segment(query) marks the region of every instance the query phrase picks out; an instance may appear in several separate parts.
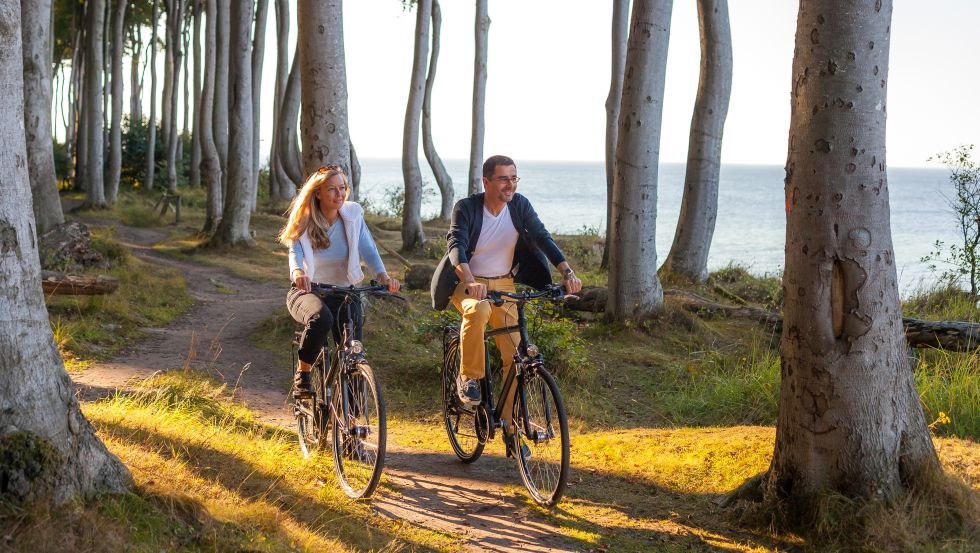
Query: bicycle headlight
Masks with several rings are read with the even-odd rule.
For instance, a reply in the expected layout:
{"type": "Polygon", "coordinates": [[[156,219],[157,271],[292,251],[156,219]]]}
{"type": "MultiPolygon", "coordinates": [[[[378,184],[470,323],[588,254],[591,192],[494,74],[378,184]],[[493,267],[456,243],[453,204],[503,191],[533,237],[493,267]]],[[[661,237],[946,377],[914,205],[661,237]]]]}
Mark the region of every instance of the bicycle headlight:
{"type": "Polygon", "coordinates": [[[539,349],[536,345],[528,343],[527,348],[527,353],[529,357],[535,357],[539,355],[539,349]]]}
{"type": "Polygon", "coordinates": [[[350,353],[355,354],[359,354],[363,352],[363,343],[358,340],[352,340],[350,344],[350,353]]]}

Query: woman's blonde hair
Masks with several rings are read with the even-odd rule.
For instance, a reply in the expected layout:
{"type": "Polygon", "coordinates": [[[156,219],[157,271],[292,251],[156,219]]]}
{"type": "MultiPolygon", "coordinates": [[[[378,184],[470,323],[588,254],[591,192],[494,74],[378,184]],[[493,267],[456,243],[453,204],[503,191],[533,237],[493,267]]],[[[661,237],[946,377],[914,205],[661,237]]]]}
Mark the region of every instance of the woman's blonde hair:
{"type": "Polygon", "coordinates": [[[309,233],[312,244],[315,249],[324,249],[329,247],[329,240],[327,236],[329,225],[320,208],[317,192],[320,187],[335,175],[342,175],[346,189],[345,196],[345,202],[350,194],[350,188],[346,175],[341,167],[336,165],[327,165],[320,168],[309,176],[290,203],[287,222],[278,235],[278,241],[287,245],[298,239],[305,233],[309,233]]]}

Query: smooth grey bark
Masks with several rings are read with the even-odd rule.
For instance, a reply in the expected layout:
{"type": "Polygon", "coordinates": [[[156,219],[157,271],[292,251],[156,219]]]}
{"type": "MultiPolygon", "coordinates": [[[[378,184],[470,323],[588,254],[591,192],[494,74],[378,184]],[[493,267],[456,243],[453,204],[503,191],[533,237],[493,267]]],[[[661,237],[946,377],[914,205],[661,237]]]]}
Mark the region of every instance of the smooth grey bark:
{"type": "Polygon", "coordinates": [[[33,204],[33,212],[39,235],[64,221],[64,216],[60,202],[54,165],[52,135],[52,82],[50,61],[52,57],[52,30],[51,26],[52,0],[20,0],[22,16],[24,126],[26,136],[27,160],[33,204]]]}
{"type": "Polygon", "coordinates": [[[75,159],[75,163],[69,163],[69,171],[68,180],[76,187],[82,190],[79,176],[84,181],[84,173],[79,171],[84,158],[80,155],[79,144],[84,141],[80,139],[81,121],[79,106],[82,74],[84,64],[82,55],[84,50],[82,38],[84,31],[84,24],[78,24],[74,39],[74,49],[71,62],[71,74],[68,86],[68,123],[66,129],[66,154],[69,160],[75,159]]]}
{"type": "Polygon", "coordinates": [[[288,0],[276,0],[275,8],[277,31],[277,59],[274,91],[273,114],[273,131],[269,157],[270,175],[270,199],[291,199],[295,193],[296,184],[284,173],[279,157],[280,153],[278,145],[281,132],[281,110],[285,95],[286,83],[289,72],[289,51],[288,42],[290,30],[290,13],[288,0]]]}
{"type": "Polygon", "coordinates": [[[288,75],[279,117],[278,156],[278,161],[283,171],[292,182],[298,184],[304,181],[301,157],[299,151],[297,126],[299,119],[301,99],[300,61],[299,54],[300,44],[297,43],[292,65],[288,75]]]}
{"type": "Polygon", "coordinates": [[[148,133],[145,176],[147,189],[152,190],[154,186],[156,163],[155,157],[156,135],[156,101],[157,79],[156,62],[158,21],[159,13],[159,0],[153,0],[151,15],[151,20],[150,65],[150,86],[149,117],[147,123],[147,129],[148,133]]]}
{"type": "Polygon", "coordinates": [[[609,288],[606,317],[611,320],[643,320],[663,310],[663,290],[657,274],[656,249],[655,240],[659,152],[672,0],[634,0],[632,11],[621,106],[613,188],[609,288]]]}
{"type": "Polygon", "coordinates": [[[229,54],[229,81],[228,118],[229,130],[226,191],[223,215],[210,242],[217,245],[254,245],[249,229],[251,210],[251,198],[254,194],[251,157],[253,149],[251,52],[251,25],[253,17],[253,6],[251,2],[232,2],[230,13],[229,54]]]}
{"type": "Polygon", "coordinates": [[[201,137],[201,162],[200,173],[207,194],[206,217],[202,233],[209,234],[215,229],[222,215],[223,204],[222,185],[222,168],[214,140],[212,123],[214,104],[216,64],[216,39],[217,29],[216,14],[217,10],[216,3],[212,1],[205,1],[206,19],[204,58],[204,71],[200,105],[197,124],[201,137]]]}
{"type": "Polygon", "coordinates": [[[708,277],[707,262],[714,231],[718,208],[719,181],[723,132],[731,95],[733,66],[731,29],[729,21],[727,0],[697,0],[701,46],[701,55],[699,85],[691,123],[684,189],[679,216],[671,248],[661,269],[661,276],[672,275],[693,283],[704,283],[708,277]]]}
{"type": "Polygon", "coordinates": [[[362,175],[361,166],[353,143],[351,143],[350,151],[351,167],[350,176],[351,188],[352,188],[350,197],[351,201],[357,201],[360,184],[361,176],[362,175]]]}
{"type": "Polygon", "coordinates": [[[181,40],[183,25],[183,14],[184,0],[169,0],[167,17],[169,58],[167,66],[171,75],[169,97],[165,89],[164,98],[167,102],[169,117],[164,117],[165,128],[167,155],[168,188],[171,193],[176,193],[178,185],[178,170],[177,172],[179,138],[177,120],[178,95],[181,65],[183,56],[181,40]]]}
{"type": "Polygon", "coordinates": [[[202,158],[201,147],[201,117],[200,119],[202,82],[201,71],[201,34],[202,0],[191,0],[191,7],[193,16],[192,27],[192,73],[193,91],[191,95],[192,111],[191,158],[189,187],[196,188],[201,186],[201,177],[200,166],[202,158]]]}
{"type": "Polygon", "coordinates": [[[85,95],[82,113],[85,118],[86,161],[85,166],[86,197],[85,206],[100,209],[106,207],[104,177],[104,148],[102,91],[103,81],[103,45],[105,22],[105,0],[89,0],[86,16],[86,36],[84,89],[85,95]]]}
{"type": "Polygon", "coordinates": [[[350,143],[348,125],[347,85],[343,28],[343,0],[299,0],[297,9],[298,35],[297,47],[299,56],[302,105],[300,126],[302,143],[303,174],[308,174],[327,164],[340,165],[346,174],[350,175],[350,143]]]}
{"type": "Polygon", "coordinates": [[[454,190],[452,180],[441,159],[435,147],[432,135],[431,108],[431,97],[435,78],[440,47],[441,25],[442,16],[438,0],[432,0],[431,33],[431,52],[425,84],[425,88],[422,109],[422,141],[424,154],[432,171],[441,195],[440,219],[444,222],[449,222],[454,202],[454,190]]]}
{"type": "Polygon", "coordinates": [[[0,282],[4,282],[4,293],[0,295],[0,415],[0,450],[11,457],[0,468],[0,480],[5,500],[16,502],[66,501],[77,496],[87,497],[106,492],[123,492],[131,486],[131,479],[125,466],[106,449],[80,411],[75,392],[55,345],[40,283],[40,267],[36,233],[29,208],[32,198],[28,169],[24,161],[28,155],[24,129],[24,95],[21,5],[20,0],[0,0],[0,81],[8,87],[0,97],[0,200],[0,232],[2,247],[0,258],[0,282]],[[39,445],[33,458],[23,455],[21,464],[17,462],[18,453],[30,451],[26,444],[39,445]]]}
{"type": "Polygon", "coordinates": [[[606,205],[606,222],[605,243],[600,267],[608,270],[610,249],[613,187],[615,170],[615,154],[618,141],[618,128],[627,50],[627,42],[629,31],[629,14],[630,0],[614,0],[611,24],[611,60],[610,85],[605,104],[606,116],[605,151],[605,161],[607,192],[606,205]]]}
{"type": "Polygon", "coordinates": [[[215,70],[214,104],[212,112],[213,135],[222,171],[222,198],[227,196],[229,131],[229,45],[230,23],[230,0],[212,0],[217,4],[216,23],[216,47],[215,70]]]}
{"type": "Polygon", "coordinates": [[[130,74],[130,95],[129,118],[131,122],[142,120],[142,93],[143,83],[140,70],[142,55],[143,43],[139,36],[138,30],[131,30],[129,34],[129,42],[131,51],[130,74]]]}
{"type": "Polygon", "coordinates": [[[125,15],[128,3],[126,0],[116,0],[115,12],[113,18],[113,33],[111,69],[112,73],[111,84],[111,114],[109,152],[107,168],[108,172],[106,182],[106,201],[110,204],[116,204],[121,174],[122,150],[121,131],[123,95],[123,73],[122,64],[123,60],[125,15]]]}
{"type": "MultiPolygon", "coordinates": [[[[176,92],[175,81],[177,77],[174,73],[173,59],[175,42],[171,35],[173,5],[178,0],[163,0],[164,9],[167,15],[165,24],[164,43],[163,84],[162,88],[160,113],[161,117],[161,143],[165,152],[169,153],[171,118],[171,98],[176,92]]],[[[155,71],[155,65],[150,69],[155,71]]]]}
{"type": "Polygon", "coordinates": [[[813,507],[825,491],[832,490],[853,498],[892,501],[916,484],[918,477],[940,470],[906,355],[890,226],[886,157],[886,110],[892,1],[802,0],[799,7],[791,93],[791,115],[785,183],[787,222],[783,287],[786,292],[781,349],[780,405],[773,461],[763,482],[764,497],[797,514],[813,507]]]}
{"type": "Polygon", "coordinates": [[[474,29],[475,42],[472,105],[470,161],[468,176],[468,193],[471,195],[482,190],[482,170],[485,127],[485,117],[484,112],[486,97],[486,92],[489,26],[491,22],[488,13],[488,0],[476,0],[475,22],[474,29]]]}
{"type": "Polygon", "coordinates": [[[250,200],[250,209],[254,212],[256,207],[260,156],[261,108],[261,85],[265,47],[266,24],[268,19],[268,0],[257,0],[252,49],[252,91],[253,111],[252,118],[254,127],[253,132],[252,177],[255,182],[252,188],[256,193],[250,200]]]}
{"type": "Polygon", "coordinates": [[[413,64],[403,130],[402,168],[404,187],[404,203],[401,228],[402,252],[411,252],[420,250],[424,241],[421,219],[422,179],[418,157],[420,130],[420,121],[424,96],[426,69],[430,39],[429,32],[432,14],[432,0],[417,0],[415,4],[416,20],[413,64]]]}

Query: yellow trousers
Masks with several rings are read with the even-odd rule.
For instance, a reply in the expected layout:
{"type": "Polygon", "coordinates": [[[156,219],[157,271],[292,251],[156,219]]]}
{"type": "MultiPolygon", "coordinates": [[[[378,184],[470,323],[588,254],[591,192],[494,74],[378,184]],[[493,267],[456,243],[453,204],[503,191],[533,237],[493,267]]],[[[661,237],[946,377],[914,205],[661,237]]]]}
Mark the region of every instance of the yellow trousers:
{"type": "MultiPolygon", "coordinates": [[[[460,334],[460,349],[461,371],[464,376],[473,379],[482,378],[485,374],[485,328],[489,322],[492,329],[517,324],[517,307],[513,302],[507,302],[499,308],[488,301],[480,301],[465,294],[466,284],[461,281],[453,293],[452,302],[462,315],[460,334]]],[[[514,354],[521,338],[518,332],[494,336],[496,344],[501,354],[504,368],[502,376],[504,382],[512,369],[514,354]]],[[[477,276],[476,280],[486,285],[488,291],[515,292],[514,281],[511,277],[492,279],[485,279],[477,276]]],[[[507,423],[507,428],[512,432],[511,423],[512,407],[516,386],[508,395],[501,418],[507,423]]]]}

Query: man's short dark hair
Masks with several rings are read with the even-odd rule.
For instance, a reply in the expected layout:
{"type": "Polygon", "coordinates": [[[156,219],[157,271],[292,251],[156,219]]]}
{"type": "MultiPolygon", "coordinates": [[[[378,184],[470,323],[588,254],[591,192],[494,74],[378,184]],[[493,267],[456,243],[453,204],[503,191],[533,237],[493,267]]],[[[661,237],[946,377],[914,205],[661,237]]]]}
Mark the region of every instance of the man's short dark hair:
{"type": "Polygon", "coordinates": [[[495,155],[486,159],[483,165],[483,177],[488,179],[492,177],[497,166],[516,166],[516,164],[512,158],[502,155],[495,155]]]}

